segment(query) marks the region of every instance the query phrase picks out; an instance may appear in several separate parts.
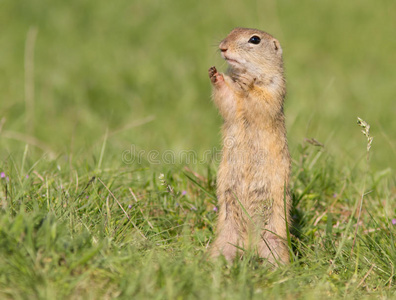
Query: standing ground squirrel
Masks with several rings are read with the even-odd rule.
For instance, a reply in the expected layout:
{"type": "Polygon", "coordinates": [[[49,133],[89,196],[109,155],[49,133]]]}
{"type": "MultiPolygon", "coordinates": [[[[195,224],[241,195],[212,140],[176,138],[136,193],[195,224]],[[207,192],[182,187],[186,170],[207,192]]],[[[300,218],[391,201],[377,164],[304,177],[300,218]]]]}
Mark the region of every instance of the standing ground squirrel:
{"type": "Polygon", "coordinates": [[[289,213],[291,202],[288,188],[291,162],[287,142],[283,106],[286,89],[283,69],[282,50],[278,41],[268,33],[256,29],[236,28],[219,44],[222,57],[230,64],[227,74],[218,73],[215,67],[209,68],[209,74],[213,87],[213,99],[224,121],[222,129],[223,143],[222,161],[219,167],[217,179],[217,195],[219,203],[219,215],[216,239],[211,247],[211,256],[215,257],[223,254],[227,260],[232,261],[241,249],[253,250],[261,257],[272,263],[279,261],[285,263],[289,262],[289,252],[286,241],[287,233],[286,221],[290,220],[289,213]]]}

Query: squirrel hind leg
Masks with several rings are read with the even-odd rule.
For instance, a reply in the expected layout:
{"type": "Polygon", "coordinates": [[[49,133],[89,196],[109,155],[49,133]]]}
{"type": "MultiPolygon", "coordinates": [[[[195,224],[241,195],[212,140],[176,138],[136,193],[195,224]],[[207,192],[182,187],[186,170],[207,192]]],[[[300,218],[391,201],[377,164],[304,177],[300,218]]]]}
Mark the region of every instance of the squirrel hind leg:
{"type": "Polygon", "coordinates": [[[224,256],[227,261],[231,262],[237,257],[241,256],[241,243],[242,239],[240,237],[237,229],[232,225],[230,221],[226,222],[218,232],[217,237],[213,243],[211,247],[210,253],[210,257],[214,259],[222,255],[224,256]]]}
{"type": "Polygon", "coordinates": [[[266,231],[261,238],[258,244],[257,251],[258,249],[258,255],[262,258],[266,259],[272,264],[276,266],[280,263],[285,264],[289,263],[290,256],[289,255],[289,250],[287,245],[285,241],[280,237],[266,231]]]}
{"type": "Polygon", "coordinates": [[[210,258],[215,259],[220,256],[224,256],[224,257],[228,262],[232,262],[235,258],[237,255],[238,250],[237,245],[234,245],[228,242],[225,242],[224,244],[217,242],[218,243],[214,242],[216,243],[212,246],[210,253],[210,258]]]}

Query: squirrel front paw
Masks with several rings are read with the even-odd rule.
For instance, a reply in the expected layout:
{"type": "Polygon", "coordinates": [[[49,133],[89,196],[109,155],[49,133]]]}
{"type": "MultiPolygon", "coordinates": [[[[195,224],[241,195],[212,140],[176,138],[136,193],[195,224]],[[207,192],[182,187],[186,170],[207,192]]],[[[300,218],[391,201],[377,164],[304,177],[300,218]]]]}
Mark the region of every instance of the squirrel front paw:
{"type": "Polygon", "coordinates": [[[234,81],[239,87],[242,91],[246,92],[251,89],[256,81],[256,78],[253,77],[247,74],[237,74],[239,75],[235,75],[232,77],[234,81]]]}
{"type": "Polygon", "coordinates": [[[221,82],[224,82],[224,78],[222,74],[218,73],[218,72],[215,66],[212,66],[208,71],[209,77],[212,83],[213,84],[217,84],[221,82]]]}

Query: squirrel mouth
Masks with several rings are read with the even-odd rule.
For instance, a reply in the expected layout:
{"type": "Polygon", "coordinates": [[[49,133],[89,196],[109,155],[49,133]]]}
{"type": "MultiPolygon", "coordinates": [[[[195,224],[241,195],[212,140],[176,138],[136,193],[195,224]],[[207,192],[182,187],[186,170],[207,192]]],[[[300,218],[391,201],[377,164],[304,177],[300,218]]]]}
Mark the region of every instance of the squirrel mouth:
{"type": "Polygon", "coordinates": [[[229,64],[234,65],[239,64],[239,62],[237,61],[238,60],[232,59],[223,54],[222,55],[223,57],[229,64]]]}
{"type": "Polygon", "coordinates": [[[228,63],[233,64],[239,64],[238,61],[237,61],[233,59],[225,58],[228,63]]]}

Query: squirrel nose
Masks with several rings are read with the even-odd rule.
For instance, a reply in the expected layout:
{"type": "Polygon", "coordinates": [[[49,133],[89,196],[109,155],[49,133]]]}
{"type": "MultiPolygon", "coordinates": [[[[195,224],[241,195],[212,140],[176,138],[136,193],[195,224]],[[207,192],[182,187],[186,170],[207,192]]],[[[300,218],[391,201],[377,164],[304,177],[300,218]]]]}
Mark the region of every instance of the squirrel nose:
{"type": "Polygon", "coordinates": [[[220,51],[222,52],[226,52],[228,49],[228,47],[224,44],[226,43],[221,43],[219,46],[220,51]]]}

